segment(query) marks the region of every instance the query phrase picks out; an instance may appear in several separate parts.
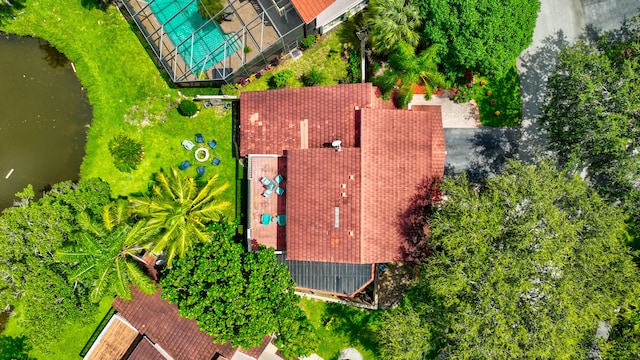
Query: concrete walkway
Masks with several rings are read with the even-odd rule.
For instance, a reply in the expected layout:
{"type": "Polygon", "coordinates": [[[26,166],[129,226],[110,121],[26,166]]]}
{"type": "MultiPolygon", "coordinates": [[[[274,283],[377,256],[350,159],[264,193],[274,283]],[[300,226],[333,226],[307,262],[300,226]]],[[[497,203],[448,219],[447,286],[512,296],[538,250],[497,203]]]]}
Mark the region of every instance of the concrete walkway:
{"type": "Polygon", "coordinates": [[[456,103],[447,97],[433,96],[430,100],[426,100],[423,94],[416,94],[408,106],[409,110],[415,105],[441,105],[443,125],[444,128],[476,128],[480,126],[479,117],[479,111],[477,105],[474,100],[466,103],[456,103]]]}

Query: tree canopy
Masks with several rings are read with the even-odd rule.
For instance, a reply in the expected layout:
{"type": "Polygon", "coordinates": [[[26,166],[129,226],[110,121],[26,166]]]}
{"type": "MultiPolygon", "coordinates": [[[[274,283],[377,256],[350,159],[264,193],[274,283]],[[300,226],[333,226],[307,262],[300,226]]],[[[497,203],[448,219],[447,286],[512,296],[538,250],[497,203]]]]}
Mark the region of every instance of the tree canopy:
{"type": "Polygon", "coordinates": [[[520,54],[531,42],[540,4],[539,0],[423,0],[417,2],[424,22],[422,37],[428,43],[440,44],[439,53],[448,77],[452,78],[461,77],[467,69],[491,76],[500,77],[506,73],[520,54]]]}
{"type": "Polygon", "coordinates": [[[194,250],[176,261],[172,269],[164,273],[160,283],[163,288],[162,297],[178,306],[179,311],[182,316],[195,319],[203,331],[212,336],[218,342],[230,341],[233,345],[248,348],[259,345],[265,335],[279,334],[278,345],[281,352],[293,356],[309,354],[314,345],[312,327],[308,324],[303,311],[298,305],[299,300],[294,291],[294,283],[290,276],[286,265],[277,263],[273,249],[261,249],[255,252],[246,252],[241,244],[233,242],[235,227],[225,222],[216,222],[211,225],[208,234],[212,240],[194,245],[194,250]]]}
{"type": "Polygon", "coordinates": [[[37,347],[44,347],[55,339],[67,321],[82,321],[94,307],[89,302],[88,289],[81,284],[75,285],[67,281],[67,274],[70,270],[69,266],[55,261],[53,255],[55,251],[71,240],[70,235],[79,229],[75,219],[77,214],[84,212],[97,217],[103,205],[109,202],[110,189],[107,183],[97,179],[82,180],[77,184],[65,182],[54,185],[39,201],[33,201],[34,191],[30,186],[18,195],[19,199],[14,207],[5,209],[0,217],[0,306],[6,308],[10,305],[20,304],[19,321],[24,330],[23,334],[37,347]]]}
{"type": "MultiPolygon", "coordinates": [[[[222,216],[222,211],[230,207],[230,202],[219,200],[218,196],[228,188],[229,183],[217,184],[218,176],[214,175],[200,188],[195,179],[179,174],[176,169],[172,169],[167,173],[163,171],[156,174],[156,183],[153,187],[151,196],[140,197],[131,199],[132,212],[146,218],[147,231],[159,234],[153,238],[152,253],[158,254],[164,251],[167,257],[167,263],[170,268],[176,256],[183,257],[196,243],[209,241],[209,237],[205,233],[206,227],[208,223],[219,220],[222,216]]],[[[141,238],[141,245],[146,245],[147,239],[141,238]]]]}
{"type": "Polygon", "coordinates": [[[374,51],[385,54],[393,50],[398,43],[402,41],[414,47],[418,45],[420,38],[418,28],[421,24],[421,17],[417,6],[410,0],[374,0],[369,5],[367,16],[365,22],[370,31],[370,38],[374,51]]]}
{"type": "Polygon", "coordinates": [[[590,43],[580,41],[562,50],[559,55],[559,64],[548,80],[546,101],[541,122],[549,136],[551,148],[556,151],[561,161],[579,172],[585,169],[590,182],[611,202],[622,202],[633,219],[637,235],[640,223],[640,152],[640,21],[637,15],[618,30],[607,33],[590,43]]]}
{"type": "MultiPolygon", "coordinates": [[[[430,222],[430,240],[435,254],[422,266],[420,282],[412,291],[410,297],[412,306],[430,328],[431,340],[439,354],[457,358],[552,358],[560,354],[568,358],[583,356],[592,345],[598,322],[615,318],[615,311],[638,295],[638,272],[630,251],[624,244],[625,224],[620,210],[608,204],[581,179],[558,170],[549,162],[527,166],[514,162],[508,164],[504,173],[489,179],[482,189],[472,186],[465,177],[455,180],[444,180],[443,189],[446,199],[430,222]]],[[[416,320],[407,315],[407,322],[416,320]]]]}

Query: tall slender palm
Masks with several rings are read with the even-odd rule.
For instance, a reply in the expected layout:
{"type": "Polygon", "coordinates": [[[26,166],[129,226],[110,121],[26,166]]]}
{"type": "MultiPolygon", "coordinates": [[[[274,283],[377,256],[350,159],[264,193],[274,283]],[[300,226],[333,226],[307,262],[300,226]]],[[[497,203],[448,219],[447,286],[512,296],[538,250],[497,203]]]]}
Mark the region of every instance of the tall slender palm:
{"type": "Polygon", "coordinates": [[[421,23],[421,17],[418,7],[409,0],[373,0],[369,6],[368,16],[365,22],[369,29],[370,37],[374,51],[380,53],[387,53],[395,48],[396,44],[400,41],[404,41],[412,46],[416,46],[420,39],[420,35],[416,30],[421,23]]]}
{"type": "Polygon", "coordinates": [[[211,222],[220,220],[223,216],[222,211],[226,209],[232,204],[228,201],[219,200],[218,196],[228,188],[229,184],[225,183],[221,185],[217,184],[218,175],[214,175],[203,187],[199,189],[194,179],[180,175],[175,168],[166,174],[163,170],[156,175],[156,184],[153,188],[151,196],[135,198],[131,200],[131,207],[133,212],[147,218],[147,230],[159,233],[153,240],[152,253],[158,254],[165,251],[168,267],[172,265],[173,260],[176,256],[183,257],[195,243],[210,241],[206,233],[206,225],[211,222]]]}
{"type": "Polygon", "coordinates": [[[153,233],[145,230],[143,222],[139,222],[132,226],[126,223],[128,216],[128,206],[125,200],[105,205],[102,214],[102,223],[93,222],[87,213],[80,213],[76,219],[83,231],[78,233],[73,244],[56,252],[56,258],[61,261],[68,262],[74,264],[74,269],[69,275],[69,280],[75,283],[82,282],[92,287],[89,298],[93,302],[99,302],[104,296],[115,294],[125,299],[131,299],[130,282],[146,293],[153,293],[156,289],[156,285],[141,269],[136,262],[141,260],[138,255],[144,248],[136,244],[145,242],[153,233]]]}

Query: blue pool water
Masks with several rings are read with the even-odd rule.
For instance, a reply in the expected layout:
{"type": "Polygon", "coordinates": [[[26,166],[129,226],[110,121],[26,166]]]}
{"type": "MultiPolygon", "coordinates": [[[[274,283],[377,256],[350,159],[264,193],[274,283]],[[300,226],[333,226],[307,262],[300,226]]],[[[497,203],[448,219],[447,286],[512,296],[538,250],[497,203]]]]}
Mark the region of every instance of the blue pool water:
{"type": "MultiPolygon", "coordinates": [[[[154,0],[150,6],[158,21],[164,25],[165,32],[177,47],[179,53],[193,73],[207,69],[221,61],[225,58],[225,46],[221,46],[229,37],[221,29],[216,21],[212,21],[203,26],[206,22],[198,12],[197,3],[192,1],[181,13],[174,17],[184,7],[188,4],[191,0],[154,0]]],[[[226,47],[226,57],[238,50],[237,41],[228,40],[226,47]]]]}

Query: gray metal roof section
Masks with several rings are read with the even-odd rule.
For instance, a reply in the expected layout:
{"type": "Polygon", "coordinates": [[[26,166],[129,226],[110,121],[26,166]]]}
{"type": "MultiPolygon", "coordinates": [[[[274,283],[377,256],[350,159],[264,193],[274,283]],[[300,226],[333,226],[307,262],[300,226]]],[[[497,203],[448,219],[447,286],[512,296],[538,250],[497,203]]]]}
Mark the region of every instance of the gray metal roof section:
{"type": "Polygon", "coordinates": [[[292,276],[298,287],[307,289],[333,293],[342,295],[351,296],[373,278],[372,264],[358,264],[291,260],[287,260],[285,254],[277,254],[278,261],[287,265],[292,276]]]}

